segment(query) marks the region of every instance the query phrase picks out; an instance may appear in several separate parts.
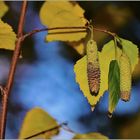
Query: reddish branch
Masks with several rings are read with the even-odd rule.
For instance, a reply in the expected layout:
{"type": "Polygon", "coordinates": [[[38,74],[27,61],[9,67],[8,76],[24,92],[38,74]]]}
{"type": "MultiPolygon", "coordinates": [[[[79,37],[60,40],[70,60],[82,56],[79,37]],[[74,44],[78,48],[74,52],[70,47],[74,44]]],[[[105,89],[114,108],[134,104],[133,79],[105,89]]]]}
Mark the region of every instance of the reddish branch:
{"type": "Polygon", "coordinates": [[[54,130],[58,130],[60,128],[64,125],[68,125],[64,123],[63,123],[59,125],[49,129],[42,131],[32,135],[25,138],[23,139],[30,139],[34,137],[38,136],[42,134],[44,134],[48,132],[50,132],[54,130]]]}
{"type": "MultiPolygon", "coordinates": [[[[47,31],[56,30],[65,29],[65,32],[54,32],[49,34],[55,34],[60,33],[58,34],[63,33],[75,33],[82,32],[86,32],[86,28],[87,30],[88,26],[80,26],[78,27],[62,27],[48,28],[36,29],[26,34],[22,37],[22,41],[23,40],[27,37],[31,36],[37,33],[47,31]],[[70,31],[66,31],[67,29],[71,30],[69,29],[76,29],[73,31],[74,30],[70,31]]],[[[93,27],[93,30],[101,32],[108,34],[113,37],[117,36],[116,35],[116,34],[107,30],[103,29],[101,29],[93,27]]]]}
{"type": "Polygon", "coordinates": [[[38,136],[42,134],[48,133],[54,130],[58,130],[59,128],[63,128],[65,130],[69,132],[74,133],[74,131],[73,131],[69,128],[67,127],[67,123],[65,122],[61,124],[49,129],[42,131],[32,135],[25,138],[23,139],[30,139],[34,137],[38,136]]]}
{"type": "Polygon", "coordinates": [[[22,6],[20,17],[19,24],[18,28],[17,39],[14,52],[13,55],[11,64],[9,73],[7,83],[3,90],[2,103],[1,121],[0,126],[0,139],[4,139],[5,137],[6,121],[7,116],[8,100],[11,89],[13,82],[16,68],[17,62],[18,61],[20,52],[22,39],[21,40],[23,33],[23,28],[25,16],[27,6],[27,2],[28,1],[24,0],[22,6]]]}

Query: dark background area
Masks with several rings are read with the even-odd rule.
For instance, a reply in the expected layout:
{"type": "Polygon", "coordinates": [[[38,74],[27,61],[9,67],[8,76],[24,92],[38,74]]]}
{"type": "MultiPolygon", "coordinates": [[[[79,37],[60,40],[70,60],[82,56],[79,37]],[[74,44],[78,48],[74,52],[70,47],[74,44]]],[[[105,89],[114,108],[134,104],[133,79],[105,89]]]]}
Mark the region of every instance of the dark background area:
{"type": "MultiPolygon", "coordinates": [[[[107,114],[108,100],[108,93],[105,93],[96,107],[94,112],[91,112],[90,106],[80,90],[78,85],[75,80],[75,75],[73,69],[74,64],[81,56],[72,48],[61,42],[57,42],[45,43],[45,38],[46,32],[41,32],[25,40],[22,49],[23,58],[19,60],[14,83],[9,101],[7,126],[6,133],[6,138],[17,138],[19,133],[22,122],[25,115],[29,110],[35,107],[40,107],[52,115],[59,123],[67,121],[70,128],[77,133],[96,132],[100,132],[110,138],[140,138],[139,130],[140,128],[140,74],[139,65],[134,75],[131,100],[127,103],[120,101],[112,118],[108,118],[107,114]]],[[[95,26],[99,28],[104,28],[116,33],[121,37],[129,40],[136,44],[140,47],[140,15],[139,11],[140,7],[140,2],[111,2],[94,1],[96,2],[88,1],[77,2],[86,10],[85,15],[87,19],[92,19],[95,26]]],[[[45,27],[40,23],[39,12],[40,8],[43,2],[37,2],[29,1],[28,5],[24,31],[25,33],[37,28],[45,27]]],[[[9,6],[9,10],[3,18],[3,20],[11,25],[16,33],[17,32],[17,28],[21,6],[21,2],[7,1],[5,3],[9,6]]],[[[1,83],[5,84],[12,55],[12,51],[0,50],[0,79],[1,83]]],[[[95,32],[94,35],[97,42],[101,49],[104,43],[109,42],[110,37],[102,33],[95,32]]],[[[60,138],[71,138],[73,134],[63,131],[59,137],[60,138]]]]}

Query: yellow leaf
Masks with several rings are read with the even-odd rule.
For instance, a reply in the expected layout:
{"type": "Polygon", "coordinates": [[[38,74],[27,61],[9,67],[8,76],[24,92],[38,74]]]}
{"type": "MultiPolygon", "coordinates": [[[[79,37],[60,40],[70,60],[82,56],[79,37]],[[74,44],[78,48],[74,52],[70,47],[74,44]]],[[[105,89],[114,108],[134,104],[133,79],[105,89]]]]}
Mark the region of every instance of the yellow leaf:
{"type": "Polygon", "coordinates": [[[84,44],[82,43],[78,44],[80,45],[75,45],[73,48],[81,55],[83,55],[85,52],[84,44]]]}
{"type": "MultiPolygon", "coordinates": [[[[26,115],[23,122],[20,132],[20,134],[19,138],[22,139],[33,135],[43,131],[48,130],[57,126],[58,126],[57,122],[46,112],[39,108],[35,108],[31,110],[26,114],[26,115]]],[[[47,132],[44,134],[38,135],[36,138],[49,138],[57,134],[58,132],[58,130],[54,130],[49,132],[47,132]]],[[[32,137],[34,138],[36,137],[32,137]]]]}
{"type": "MultiPolygon", "coordinates": [[[[74,67],[74,71],[76,75],[76,80],[80,87],[80,88],[84,95],[87,99],[90,105],[91,105],[93,109],[94,107],[103,95],[106,90],[108,90],[108,79],[109,65],[111,61],[115,59],[115,51],[114,42],[113,40],[106,44],[105,44],[102,50],[99,54],[99,60],[101,73],[100,82],[100,88],[99,92],[97,96],[93,96],[90,94],[88,82],[87,75],[87,60],[86,56],[77,61],[74,67]]],[[[130,59],[130,61],[133,63],[131,64],[133,71],[135,66],[138,62],[138,50],[137,46],[132,43],[129,41],[127,42],[129,46],[126,45],[127,48],[126,53],[130,59]],[[131,47],[130,45],[131,43],[131,47]]],[[[122,52],[118,47],[117,49],[117,54],[118,58],[121,56],[122,52]]],[[[126,42],[127,40],[122,39],[122,41],[126,44],[126,42]]],[[[109,110],[112,113],[111,107],[110,105],[109,110]]]]}
{"type": "Polygon", "coordinates": [[[94,133],[80,134],[76,134],[76,136],[72,139],[93,139],[94,140],[95,139],[99,139],[106,140],[109,138],[99,133],[95,133],[94,131],[94,133]]]}
{"type": "Polygon", "coordinates": [[[75,66],[74,67],[74,71],[76,75],[76,80],[79,84],[80,85],[80,89],[81,89],[84,95],[87,99],[91,106],[94,107],[97,103],[102,95],[103,95],[105,90],[107,90],[108,86],[108,82],[104,82],[108,80],[108,74],[105,72],[108,71],[108,65],[105,65],[103,60],[102,62],[102,57],[100,52],[99,54],[99,59],[101,72],[100,83],[101,81],[100,85],[100,89],[99,92],[97,96],[92,96],[90,93],[88,82],[87,75],[87,59],[86,57],[88,56],[85,56],[76,62],[75,66]]]}
{"type": "Polygon", "coordinates": [[[14,50],[16,38],[16,35],[13,31],[11,27],[11,26],[6,23],[4,23],[0,18],[0,48],[11,50],[14,50]]]}
{"type": "Polygon", "coordinates": [[[85,40],[83,39],[79,41],[69,42],[67,44],[74,48],[77,52],[79,54],[82,56],[85,54],[85,45],[84,44],[85,40]]]}
{"type": "MultiPolygon", "coordinates": [[[[47,1],[49,2],[45,2],[41,8],[40,13],[41,22],[49,28],[60,27],[72,27],[85,26],[86,22],[86,21],[84,17],[84,11],[77,3],[73,4],[71,2],[65,1],[57,2],[47,1]]],[[[56,30],[54,31],[48,31],[48,33],[49,33],[46,38],[47,41],[53,41],[57,40],[64,41],[77,41],[85,37],[86,36],[86,32],[71,33],[67,33],[59,34],[61,33],[55,34],[57,33],[53,34],[56,30]]],[[[59,32],[71,32],[76,30],[74,29],[60,29],[62,30],[57,30],[58,33],[59,32]]]]}
{"type": "MultiPolygon", "coordinates": [[[[121,40],[121,42],[125,52],[129,58],[131,63],[131,68],[133,72],[136,65],[138,62],[138,50],[137,46],[130,41],[120,38],[121,40]]],[[[112,39],[109,43],[105,44],[103,48],[102,53],[104,60],[104,64],[107,65],[109,64],[107,63],[110,63],[111,60],[115,59],[115,51],[114,42],[112,39]],[[107,61],[108,59],[108,62],[107,61]]],[[[122,54],[122,53],[121,49],[117,48],[117,58],[119,59],[122,54]]],[[[113,112],[115,108],[110,104],[109,107],[109,109],[108,109],[111,114],[113,112]]],[[[108,69],[106,72],[108,76],[108,69]]],[[[108,83],[108,78],[107,81],[108,83]]],[[[105,80],[104,82],[106,82],[105,80]]]]}
{"type": "Polygon", "coordinates": [[[7,6],[3,1],[0,1],[0,18],[8,11],[8,7],[7,6]]]}

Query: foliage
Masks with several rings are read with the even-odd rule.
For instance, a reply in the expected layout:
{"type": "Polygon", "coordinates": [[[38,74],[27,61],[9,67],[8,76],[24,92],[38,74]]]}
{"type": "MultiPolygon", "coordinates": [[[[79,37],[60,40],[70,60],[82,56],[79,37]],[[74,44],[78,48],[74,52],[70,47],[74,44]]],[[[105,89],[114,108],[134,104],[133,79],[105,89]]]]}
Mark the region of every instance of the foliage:
{"type": "MultiPolygon", "coordinates": [[[[108,91],[108,80],[109,66],[111,61],[114,60],[115,60],[115,45],[113,40],[110,41],[110,42],[104,45],[102,50],[99,54],[99,60],[101,72],[100,83],[100,88],[99,92],[97,96],[93,96],[90,94],[87,77],[87,61],[86,56],[85,56],[76,62],[75,67],[74,65],[74,69],[76,76],[76,80],[80,86],[80,88],[85,96],[92,107],[93,108],[97,103],[100,99],[101,95],[102,97],[104,93],[107,89],[108,91]]],[[[131,62],[132,71],[133,70],[134,70],[135,65],[138,63],[138,49],[136,45],[129,41],[124,39],[121,39],[121,40],[123,47],[131,62]],[[130,49],[126,49],[128,44],[129,48],[130,49]]],[[[117,58],[119,58],[120,57],[122,53],[121,49],[117,47],[117,58]]],[[[111,108],[110,106],[109,108],[111,108]]]]}
{"type": "MultiPolygon", "coordinates": [[[[55,119],[54,119],[46,112],[39,108],[35,108],[31,110],[26,114],[26,115],[23,122],[20,132],[20,134],[19,138],[22,139],[33,135],[43,131],[51,129],[57,126],[58,126],[58,125],[55,119]]],[[[56,129],[54,130],[53,130],[44,134],[39,135],[35,138],[42,138],[41,139],[45,138],[46,139],[50,138],[58,133],[59,131],[60,130],[56,129]]],[[[34,138],[36,137],[32,137],[34,138]]]]}
{"type": "MultiPolygon", "coordinates": [[[[118,37],[116,35],[116,40],[124,47],[122,48],[117,47],[117,42],[115,45],[113,40],[106,44],[104,46],[100,54],[100,51],[99,54],[99,60],[101,72],[100,79],[100,88],[99,92],[97,96],[91,95],[91,90],[90,92],[89,88],[90,82],[89,84],[88,80],[90,77],[87,78],[88,73],[87,68],[87,56],[85,56],[79,60],[77,62],[74,67],[74,69],[76,76],[76,81],[80,84],[80,88],[83,92],[84,96],[86,97],[92,108],[92,110],[103,95],[106,90],[108,90],[108,85],[112,80],[108,83],[109,66],[111,61],[117,59],[121,56],[122,52],[121,48],[125,51],[129,58],[131,62],[132,69],[133,71],[135,66],[138,62],[138,50],[136,45],[129,41],[118,37]],[[116,55],[117,52],[117,57],[116,55]]],[[[86,21],[87,21],[84,17],[84,12],[82,8],[75,2],[71,3],[73,2],[63,1],[65,2],[45,2],[42,7],[40,11],[40,17],[43,24],[50,28],[61,27],[85,26],[86,21]]],[[[57,31],[60,33],[59,34],[55,33],[56,31],[53,31],[49,30],[48,33],[47,37],[47,41],[52,41],[57,40],[62,41],[66,41],[73,45],[80,54],[84,54],[84,43],[81,41],[85,41],[81,38],[84,38],[86,34],[76,34],[78,33],[68,34],[69,33],[61,34],[60,32],[72,31],[76,31],[76,29],[68,29],[70,30],[65,29],[61,29],[57,31]]],[[[109,98],[109,112],[112,113],[116,106],[118,101],[118,96],[112,96],[115,98],[109,98]]],[[[111,91],[111,94],[114,95],[118,94],[118,92],[111,91]]],[[[112,78],[112,79],[115,78],[115,70],[112,78]]],[[[111,89],[115,88],[115,84],[114,86],[111,86],[111,89]]]]}
{"type": "Polygon", "coordinates": [[[0,1],[0,48],[4,49],[13,50],[14,50],[16,38],[16,35],[13,31],[12,27],[6,23],[4,23],[1,19],[2,15],[3,17],[4,15],[8,10],[8,8],[6,4],[2,1],[0,1]]]}
{"type": "Polygon", "coordinates": [[[4,23],[0,18],[0,48],[11,50],[14,50],[16,38],[16,35],[13,31],[11,27],[11,26],[6,23],[4,23]]]}
{"type": "MultiPolygon", "coordinates": [[[[84,10],[76,3],[69,2],[67,1],[57,2],[47,1],[49,2],[45,2],[41,8],[40,12],[40,16],[42,23],[46,26],[50,28],[61,27],[72,27],[85,26],[86,22],[86,21],[84,18],[84,10]]],[[[77,41],[85,37],[86,33],[85,32],[71,33],[62,33],[64,34],[56,33],[54,34],[55,31],[48,31],[48,35],[46,36],[46,40],[49,41],[53,41],[57,40],[64,41],[77,41]]],[[[56,31],[59,32],[71,32],[76,30],[74,29],[61,29],[56,31]]]]}
{"type": "MultiPolygon", "coordinates": [[[[75,74],[77,83],[80,85],[80,88],[84,95],[87,99],[93,110],[95,106],[100,99],[103,95],[105,91],[109,90],[109,105],[108,109],[111,114],[114,110],[120,98],[120,94],[121,88],[126,89],[130,92],[131,86],[131,70],[134,71],[135,66],[138,62],[138,49],[136,45],[129,41],[124,39],[120,38],[112,33],[105,30],[104,32],[109,34],[113,36],[115,40],[112,40],[108,43],[104,45],[102,50],[99,53],[96,43],[93,39],[93,35],[90,39],[90,44],[93,40],[93,44],[88,46],[89,50],[86,55],[76,62],[74,69],[75,74]],[[124,60],[130,61],[130,64],[128,67],[124,64],[129,64],[125,61],[122,65],[123,60],[121,60],[122,54],[125,54],[128,58],[124,60]],[[92,69],[88,69],[89,64],[93,65],[92,69]],[[91,94],[91,91],[97,93],[97,95],[91,94]],[[125,69],[121,67],[125,65],[125,69]],[[120,62],[118,61],[120,58],[120,62]],[[124,87],[124,83],[126,84],[124,87]],[[127,75],[124,74],[127,73],[127,75]]],[[[79,53],[83,55],[85,51],[84,42],[87,38],[87,29],[89,29],[89,26],[94,26],[84,18],[84,10],[75,2],[61,1],[63,2],[56,2],[48,1],[43,4],[40,11],[40,17],[43,24],[48,27],[48,34],[46,37],[46,41],[63,41],[72,44],[79,53]]],[[[39,108],[34,108],[28,112],[24,119],[19,138],[27,138],[36,134],[40,132],[44,132],[44,133],[36,136],[36,138],[42,138],[46,139],[51,138],[59,133],[59,129],[56,120],[51,117],[48,113],[39,108]],[[56,127],[56,129],[51,130],[51,129],[56,127]],[[43,131],[47,131],[48,130],[46,133],[43,131]]],[[[4,2],[0,1],[0,48],[10,50],[14,50],[15,46],[16,39],[16,35],[10,25],[4,23],[1,19],[8,9],[4,2]]],[[[19,43],[16,47],[15,54],[14,58],[12,62],[13,66],[11,67],[12,71],[11,70],[8,86],[11,87],[13,81],[15,69],[20,51],[20,44],[28,35],[36,33],[32,32],[22,38],[18,38],[19,43]]],[[[75,139],[80,138],[108,139],[107,137],[102,135],[98,133],[91,133],[87,134],[76,134],[75,139]]],[[[7,101],[8,97],[4,98],[4,111],[2,110],[5,114],[1,117],[6,116],[7,101]]],[[[7,91],[7,84],[5,89],[1,85],[1,91],[8,96],[10,87],[7,91]]],[[[22,17],[24,22],[24,19],[25,18],[21,16],[21,22],[22,24],[22,17]]],[[[1,128],[4,128],[5,122],[3,124],[1,128]]],[[[44,31],[42,30],[38,30],[35,32],[44,31]]],[[[25,12],[27,10],[21,10],[25,12]]],[[[93,33],[93,27],[91,31],[93,33]]],[[[6,120],[4,117],[2,120],[6,120]]],[[[23,26],[21,23],[21,28],[23,26]]],[[[121,90],[124,92],[125,90],[121,90]]]]}
{"type": "Polygon", "coordinates": [[[8,10],[8,8],[6,4],[2,1],[0,1],[0,19],[3,15],[4,17],[4,15],[8,10]]]}
{"type": "Polygon", "coordinates": [[[111,115],[110,112],[111,114],[114,110],[120,98],[120,70],[117,60],[113,60],[110,62],[109,71],[108,78],[108,82],[109,98],[109,115],[111,115]]]}
{"type": "Polygon", "coordinates": [[[80,134],[75,134],[77,135],[73,138],[76,139],[101,139],[105,140],[109,139],[105,136],[99,133],[95,133],[94,131],[94,133],[80,134]]]}

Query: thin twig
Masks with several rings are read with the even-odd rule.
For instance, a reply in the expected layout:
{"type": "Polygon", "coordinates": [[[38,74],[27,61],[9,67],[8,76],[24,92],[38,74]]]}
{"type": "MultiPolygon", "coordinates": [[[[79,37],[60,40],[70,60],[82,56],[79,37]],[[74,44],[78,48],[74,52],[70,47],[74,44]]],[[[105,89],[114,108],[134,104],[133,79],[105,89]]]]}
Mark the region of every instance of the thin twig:
{"type": "MultiPolygon", "coordinates": [[[[89,27],[87,26],[80,26],[78,27],[62,27],[48,28],[36,29],[24,35],[23,34],[22,40],[23,40],[28,37],[40,32],[48,31],[55,30],[61,30],[59,29],[65,30],[63,29],[67,30],[70,29],[68,30],[72,29],[76,29],[71,31],[71,32],[74,32],[74,30],[76,34],[76,32],[85,31],[87,30],[79,30],[82,29],[86,29],[89,27]]],[[[93,27],[93,30],[101,32],[108,34],[113,37],[117,36],[116,35],[116,34],[107,30],[103,29],[101,29],[93,27]]],[[[70,31],[64,31],[66,32],[63,31],[58,33],[69,33],[70,31]]],[[[51,34],[55,34],[55,32],[52,33],[48,33],[51,34]]],[[[56,32],[57,33],[59,32],[56,32]]]]}
{"type": "MultiPolygon", "coordinates": [[[[86,29],[86,27],[85,26],[79,26],[79,27],[54,27],[54,28],[42,28],[42,29],[36,29],[26,34],[22,38],[23,41],[25,38],[33,35],[40,32],[44,32],[44,31],[59,30],[61,29],[64,30],[65,28],[67,30],[69,29],[70,30],[70,29],[75,29],[75,31],[81,31],[80,29],[86,29]]],[[[73,32],[74,30],[72,30],[73,32]]],[[[82,31],[84,31],[82,30],[82,31]]]]}
{"type": "Polygon", "coordinates": [[[111,32],[107,30],[103,29],[95,28],[94,26],[93,30],[101,32],[103,32],[110,35],[110,36],[115,37],[116,35],[116,33],[111,32]]]}
{"type": "Polygon", "coordinates": [[[21,40],[23,33],[23,28],[25,17],[27,5],[27,1],[25,0],[24,0],[22,6],[20,17],[19,24],[18,28],[17,39],[14,52],[12,59],[12,60],[9,73],[7,83],[5,89],[4,87],[5,92],[3,96],[2,97],[2,109],[1,116],[0,131],[0,139],[4,139],[5,137],[6,121],[7,116],[8,100],[11,89],[13,82],[16,68],[18,59],[19,59],[19,57],[21,46],[22,38],[21,40]]]}
{"type": "Polygon", "coordinates": [[[63,123],[59,125],[49,129],[42,131],[32,135],[25,138],[23,139],[30,139],[39,135],[44,134],[51,131],[61,128],[64,124],[65,126],[65,123],[63,123]]]}

